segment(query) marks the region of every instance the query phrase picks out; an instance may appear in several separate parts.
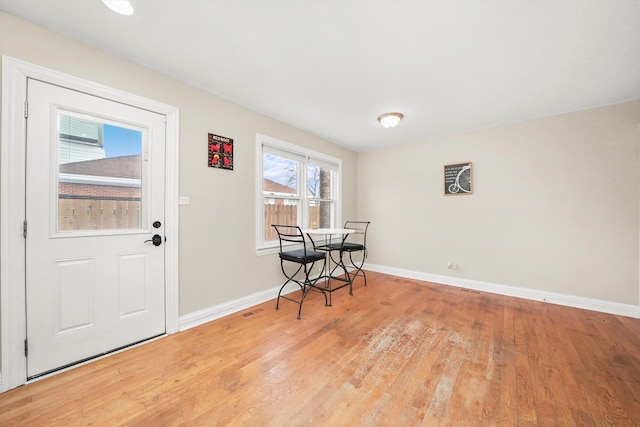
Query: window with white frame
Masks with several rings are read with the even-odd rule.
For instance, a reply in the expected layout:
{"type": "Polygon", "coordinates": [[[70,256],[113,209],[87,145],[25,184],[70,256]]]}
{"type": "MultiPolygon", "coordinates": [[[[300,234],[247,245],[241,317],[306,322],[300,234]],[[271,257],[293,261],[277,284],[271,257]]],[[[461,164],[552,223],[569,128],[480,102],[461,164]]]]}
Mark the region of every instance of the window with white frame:
{"type": "Polygon", "coordinates": [[[340,192],[341,160],[331,156],[263,135],[257,134],[256,138],[257,168],[257,221],[256,236],[258,252],[274,248],[278,245],[277,234],[271,224],[299,225],[303,228],[324,228],[340,226],[340,192]]]}

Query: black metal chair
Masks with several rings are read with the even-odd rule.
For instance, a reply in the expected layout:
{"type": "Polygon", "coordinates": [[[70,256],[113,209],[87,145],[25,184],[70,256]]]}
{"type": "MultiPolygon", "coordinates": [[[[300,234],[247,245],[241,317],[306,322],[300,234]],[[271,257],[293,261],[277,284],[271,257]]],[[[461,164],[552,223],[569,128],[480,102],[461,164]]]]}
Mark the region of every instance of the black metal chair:
{"type": "Polygon", "coordinates": [[[345,265],[343,257],[346,252],[349,256],[350,267],[355,268],[355,274],[350,272],[351,282],[360,274],[364,279],[364,284],[366,287],[366,273],[362,268],[367,255],[366,240],[368,227],[371,221],[346,221],[344,228],[349,229],[354,229],[355,232],[344,235],[342,242],[328,245],[331,250],[339,251],[341,263],[345,265]],[[362,259],[353,258],[354,253],[358,253],[362,251],[362,259]]]}
{"type": "Polygon", "coordinates": [[[307,243],[300,227],[296,226],[272,224],[278,234],[280,247],[279,256],[283,273],[287,279],[280,289],[278,295],[276,309],[279,309],[279,299],[283,298],[296,303],[299,305],[297,320],[301,318],[301,312],[302,304],[308,293],[312,289],[323,293],[325,300],[325,305],[329,305],[326,294],[322,288],[315,286],[320,277],[311,280],[309,276],[316,262],[322,261],[322,271],[324,271],[326,259],[326,253],[307,249],[307,243]],[[289,282],[293,282],[299,285],[302,293],[299,301],[293,298],[282,294],[284,288],[289,282]],[[293,273],[285,267],[285,262],[297,264],[297,269],[293,273]],[[302,244],[301,248],[285,250],[288,243],[293,243],[302,244]]]}

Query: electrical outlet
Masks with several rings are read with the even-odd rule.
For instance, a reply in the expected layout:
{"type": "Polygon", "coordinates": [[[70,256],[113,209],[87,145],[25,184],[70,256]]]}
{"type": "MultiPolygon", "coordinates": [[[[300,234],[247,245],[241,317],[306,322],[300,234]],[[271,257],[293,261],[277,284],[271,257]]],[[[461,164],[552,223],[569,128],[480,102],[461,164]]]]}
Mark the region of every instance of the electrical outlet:
{"type": "Polygon", "coordinates": [[[453,270],[457,269],[457,265],[456,263],[448,262],[447,261],[447,265],[448,269],[452,269],[453,270]]]}

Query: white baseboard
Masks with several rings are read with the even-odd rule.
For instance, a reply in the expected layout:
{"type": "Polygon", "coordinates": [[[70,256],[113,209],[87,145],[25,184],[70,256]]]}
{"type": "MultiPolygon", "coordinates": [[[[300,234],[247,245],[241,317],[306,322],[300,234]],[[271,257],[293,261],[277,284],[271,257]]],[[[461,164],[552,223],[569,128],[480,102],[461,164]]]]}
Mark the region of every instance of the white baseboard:
{"type": "MultiPolygon", "coordinates": [[[[367,263],[363,268],[366,270],[388,274],[396,276],[491,293],[583,309],[636,318],[640,318],[640,306],[631,305],[564,294],[535,290],[491,283],[474,280],[432,274],[367,263]]],[[[183,331],[240,311],[276,298],[280,286],[278,286],[261,292],[182,316],[178,320],[178,331],[183,331]]],[[[299,289],[296,284],[290,284],[284,289],[283,295],[299,289]]]]}
{"type": "MultiPolygon", "coordinates": [[[[178,331],[186,330],[234,313],[238,312],[256,305],[276,298],[281,285],[279,285],[270,289],[218,305],[183,316],[179,317],[178,322],[178,331]]],[[[294,283],[290,283],[282,290],[282,296],[301,289],[298,285],[294,283]]],[[[317,278],[318,274],[310,276],[311,280],[317,278]]],[[[353,268],[348,268],[349,272],[353,271],[353,268]]]]}
{"type": "Polygon", "coordinates": [[[570,295],[497,284],[467,279],[432,274],[366,263],[363,269],[396,276],[463,288],[537,301],[550,303],[583,309],[636,318],[640,318],[640,306],[625,304],[570,295]]]}
{"type": "MultiPolygon", "coordinates": [[[[180,316],[178,320],[178,325],[179,331],[183,331],[243,310],[264,302],[271,300],[277,297],[280,286],[276,287],[238,299],[221,304],[189,314],[184,316],[180,316]]],[[[283,291],[283,295],[301,289],[294,283],[289,283],[283,291]]]]}

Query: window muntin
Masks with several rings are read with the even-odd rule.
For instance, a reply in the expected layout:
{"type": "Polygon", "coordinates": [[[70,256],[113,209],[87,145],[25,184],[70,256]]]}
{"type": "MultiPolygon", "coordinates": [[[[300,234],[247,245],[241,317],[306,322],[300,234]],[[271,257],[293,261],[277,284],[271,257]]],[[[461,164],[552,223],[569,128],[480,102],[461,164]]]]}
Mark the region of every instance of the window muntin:
{"type": "Polygon", "coordinates": [[[259,187],[258,206],[257,243],[258,249],[277,246],[277,235],[270,224],[299,225],[303,228],[316,228],[335,227],[340,224],[340,194],[339,189],[341,160],[307,149],[262,135],[257,135],[258,165],[259,187]]]}

